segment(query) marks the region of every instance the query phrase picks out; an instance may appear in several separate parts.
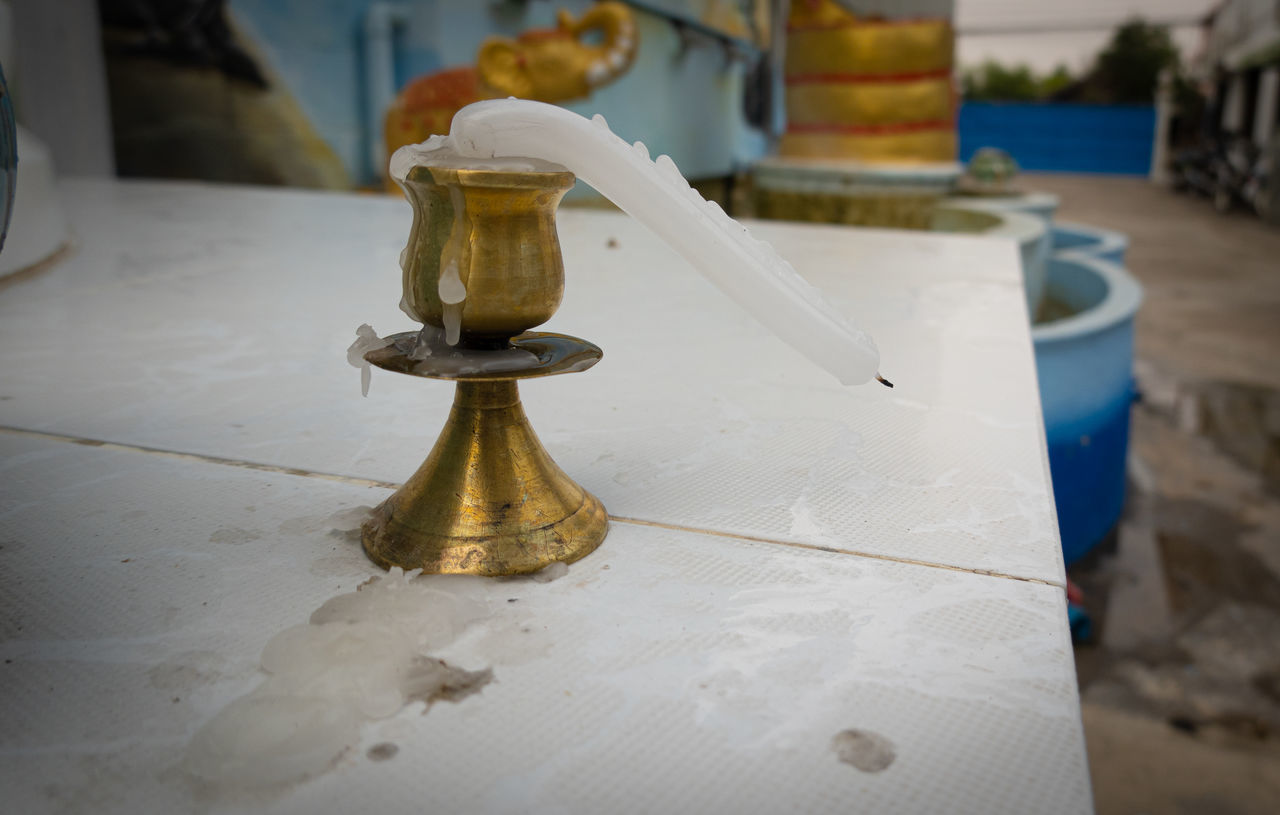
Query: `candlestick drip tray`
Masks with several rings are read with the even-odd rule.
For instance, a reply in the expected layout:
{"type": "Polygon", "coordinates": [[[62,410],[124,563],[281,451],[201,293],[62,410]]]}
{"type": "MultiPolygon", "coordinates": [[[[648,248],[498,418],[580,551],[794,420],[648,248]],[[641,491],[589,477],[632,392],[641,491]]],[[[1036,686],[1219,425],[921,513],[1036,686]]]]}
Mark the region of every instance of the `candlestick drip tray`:
{"type": "Polygon", "coordinates": [[[477,381],[530,378],[588,370],[602,358],[602,350],[593,343],[568,335],[545,332],[526,332],[495,348],[451,346],[444,342],[442,331],[427,325],[421,332],[406,332],[387,336],[387,346],[367,352],[364,357],[370,364],[389,371],[427,378],[463,381],[477,381]]]}
{"type": "Polygon", "coordinates": [[[433,573],[508,575],[535,572],[555,562],[574,562],[594,550],[607,535],[608,517],[600,501],[568,477],[549,456],[530,425],[520,401],[516,380],[585,370],[601,359],[602,351],[590,342],[558,333],[526,332],[494,348],[455,348],[442,342],[437,328],[391,336],[389,344],[364,355],[368,363],[390,371],[422,377],[455,381],[455,397],[450,415],[426,461],[406,483],[375,510],[362,529],[363,546],[374,563],[433,573]]]}

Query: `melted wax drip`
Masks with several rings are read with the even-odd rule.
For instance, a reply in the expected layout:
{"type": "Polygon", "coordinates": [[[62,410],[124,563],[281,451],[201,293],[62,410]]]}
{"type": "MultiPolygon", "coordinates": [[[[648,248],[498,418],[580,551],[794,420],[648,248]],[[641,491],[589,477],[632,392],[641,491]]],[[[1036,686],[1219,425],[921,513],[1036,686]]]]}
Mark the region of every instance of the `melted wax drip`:
{"type": "Polygon", "coordinates": [[[466,288],[460,277],[460,267],[464,257],[464,251],[470,248],[470,220],[466,210],[465,197],[460,187],[453,185],[449,189],[455,215],[450,235],[442,252],[441,269],[437,290],[442,306],[442,320],[445,331],[445,342],[451,346],[457,345],[460,338],[462,314],[467,293],[466,288]]]}
{"type": "Polygon", "coordinates": [[[360,370],[362,396],[367,397],[371,380],[371,367],[364,357],[370,351],[380,349],[390,344],[392,340],[380,337],[369,324],[362,324],[356,330],[356,339],[349,347],[347,353],[348,363],[360,370]]]}

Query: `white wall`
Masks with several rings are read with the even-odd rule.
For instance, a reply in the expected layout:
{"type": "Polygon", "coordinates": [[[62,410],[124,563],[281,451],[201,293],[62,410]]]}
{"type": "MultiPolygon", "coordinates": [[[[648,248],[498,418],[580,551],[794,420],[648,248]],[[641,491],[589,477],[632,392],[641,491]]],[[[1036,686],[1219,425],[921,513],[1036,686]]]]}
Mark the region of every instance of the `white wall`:
{"type": "Polygon", "coordinates": [[[19,121],[48,146],[60,175],[114,175],[114,162],[107,91],[96,0],[12,0],[11,30],[12,56],[3,64],[19,121]]]}

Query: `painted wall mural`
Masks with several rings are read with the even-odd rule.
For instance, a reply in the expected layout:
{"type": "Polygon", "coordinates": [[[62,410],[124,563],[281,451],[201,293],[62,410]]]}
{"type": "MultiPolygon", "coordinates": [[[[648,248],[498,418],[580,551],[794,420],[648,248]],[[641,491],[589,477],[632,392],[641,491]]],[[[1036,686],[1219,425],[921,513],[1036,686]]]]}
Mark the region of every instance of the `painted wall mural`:
{"type": "MultiPolygon", "coordinates": [[[[765,152],[767,142],[758,122],[744,114],[743,96],[757,85],[748,56],[761,27],[749,21],[768,5],[764,0],[661,0],[657,2],[472,0],[100,0],[117,163],[123,175],[350,189],[381,189],[388,148],[447,129],[453,110],[483,97],[514,95],[553,101],[586,116],[601,112],[617,130],[671,156],[695,178],[725,178],[765,152]],[[717,32],[750,33],[746,50],[726,47],[717,32]],[[622,37],[623,21],[630,21],[630,37],[622,37]]],[[[569,194],[589,197],[584,187],[569,194]]]]}
{"type": "Polygon", "coordinates": [[[564,102],[588,97],[592,90],[615,80],[631,66],[640,43],[632,10],[617,2],[603,2],[592,6],[576,19],[567,10],[559,10],[557,27],[527,30],[514,38],[490,37],[478,48],[475,65],[448,69],[412,80],[400,91],[385,117],[386,156],[405,144],[421,142],[433,134],[447,133],[454,114],[463,106],[479,100],[512,96],[544,102],[564,102]]]}

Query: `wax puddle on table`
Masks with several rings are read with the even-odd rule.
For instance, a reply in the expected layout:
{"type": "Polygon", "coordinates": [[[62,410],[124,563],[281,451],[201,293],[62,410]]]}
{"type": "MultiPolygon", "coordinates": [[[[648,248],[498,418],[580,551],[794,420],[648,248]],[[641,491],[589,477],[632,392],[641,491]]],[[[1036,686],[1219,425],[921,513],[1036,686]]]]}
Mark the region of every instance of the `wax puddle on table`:
{"type": "MultiPolygon", "coordinates": [[[[180,765],[186,776],[213,797],[280,790],[328,771],[358,742],[366,725],[391,718],[411,704],[421,701],[425,715],[437,701],[458,703],[482,691],[495,677],[491,665],[458,665],[435,656],[485,621],[486,652],[506,654],[505,642],[529,640],[522,595],[568,574],[568,564],[554,563],[534,575],[499,580],[461,575],[427,575],[395,568],[323,603],[304,624],[290,626],[272,637],[263,649],[260,666],[267,676],[256,688],[225,706],[196,732],[180,765]]],[[[370,509],[363,507],[331,515],[317,526],[357,526],[370,509]]],[[[390,748],[378,751],[377,760],[388,760],[395,753],[390,748]]],[[[333,529],[330,536],[351,537],[350,530],[333,529]]],[[[509,655],[519,661],[531,642],[509,655]]]]}

